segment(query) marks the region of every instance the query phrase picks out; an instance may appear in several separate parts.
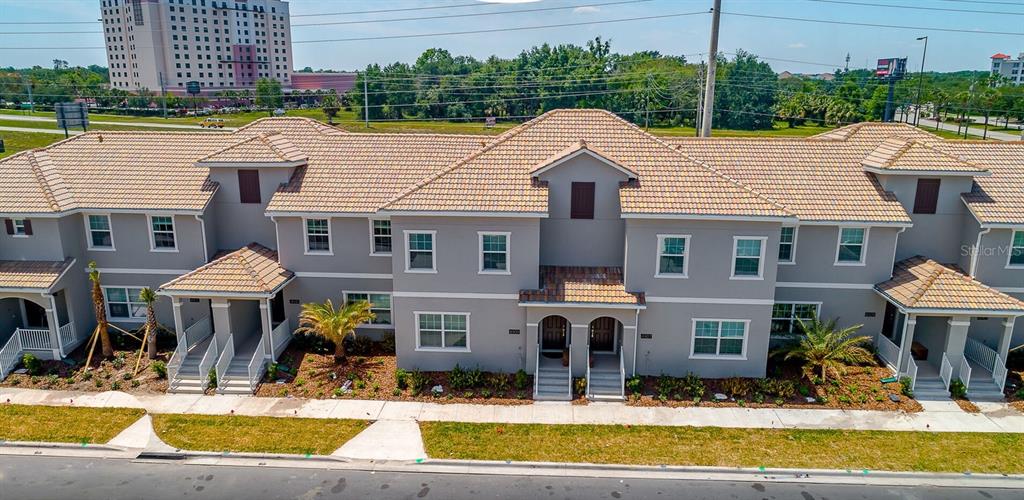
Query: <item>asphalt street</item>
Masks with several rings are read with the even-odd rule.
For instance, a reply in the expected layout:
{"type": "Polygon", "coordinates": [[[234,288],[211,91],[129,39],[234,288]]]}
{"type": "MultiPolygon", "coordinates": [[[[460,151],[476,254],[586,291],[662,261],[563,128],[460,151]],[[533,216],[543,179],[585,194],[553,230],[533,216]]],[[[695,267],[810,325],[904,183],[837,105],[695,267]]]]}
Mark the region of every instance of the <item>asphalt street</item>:
{"type": "Polygon", "coordinates": [[[842,500],[847,499],[1019,499],[1024,497],[1024,490],[964,488],[921,488],[823,484],[791,484],[766,481],[761,482],[518,476],[428,473],[406,473],[290,468],[191,465],[173,461],[138,461],[111,459],[1,456],[0,461],[0,499],[155,499],[178,498],[229,499],[318,499],[322,498],[395,499],[435,498],[440,499],[533,498],[574,499],[629,499],[633,498],[842,500]]]}

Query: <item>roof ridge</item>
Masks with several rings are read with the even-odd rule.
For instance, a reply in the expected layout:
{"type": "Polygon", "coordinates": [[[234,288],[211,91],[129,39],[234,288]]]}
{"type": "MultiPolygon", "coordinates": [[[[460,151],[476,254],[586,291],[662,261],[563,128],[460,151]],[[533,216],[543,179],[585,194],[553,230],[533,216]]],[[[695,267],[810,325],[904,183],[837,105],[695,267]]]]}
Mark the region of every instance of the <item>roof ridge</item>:
{"type": "Polygon", "coordinates": [[[965,164],[981,169],[987,170],[986,168],[970,160],[965,159],[961,156],[950,153],[937,148],[934,144],[927,142],[923,142],[913,138],[913,143],[934,152],[938,154],[965,164]]]}
{"type": "Polygon", "coordinates": [[[58,171],[54,168],[48,154],[43,150],[29,152],[28,156],[30,167],[41,187],[47,202],[53,211],[59,211],[62,209],[58,200],[56,191],[60,191],[61,196],[70,196],[70,191],[64,182],[58,171]]]}
{"type": "Polygon", "coordinates": [[[267,284],[256,271],[245,257],[243,250],[248,250],[259,253],[259,252],[251,243],[233,253],[237,254],[235,257],[241,264],[243,268],[258,285],[260,288],[265,290],[267,288],[267,284]]]}
{"type": "Polygon", "coordinates": [[[930,273],[925,279],[924,283],[911,297],[911,306],[915,305],[931,287],[939,276],[944,272],[945,268],[946,267],[933,260],[922,256],[918,256],[929,269],[930,273]]]}
{"type": "Polygon", "coordinates": [[[910,148],[914,146],[915,142],[912,138],[896,135],[887,138],[872,150],[872,152],[877,151],[884,143],[891,141],[901,141],[902,143],[893,154],[887,156],[889,157],[882,163],[887,168],[892,165],[910,150],[910,148]]]}

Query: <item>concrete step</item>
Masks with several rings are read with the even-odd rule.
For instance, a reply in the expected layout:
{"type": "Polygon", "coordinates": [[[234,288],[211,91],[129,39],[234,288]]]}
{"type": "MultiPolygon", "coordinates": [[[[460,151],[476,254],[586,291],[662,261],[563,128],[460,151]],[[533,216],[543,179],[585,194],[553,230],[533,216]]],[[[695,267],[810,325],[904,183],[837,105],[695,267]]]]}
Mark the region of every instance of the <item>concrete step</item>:
{"type": "Polygon", "coordinates": [[[605,394],[591,393],[590,399],[594,401],[622,401],[626,399],[618,393],[614,394],[605,394]]]}
{"type": "Polygon", "coordinates": [[[571,393],[567,391],[557,392],[559,391],[538,391],[534,396],[534,400],[541,401],[571,401],[571,393]]]}

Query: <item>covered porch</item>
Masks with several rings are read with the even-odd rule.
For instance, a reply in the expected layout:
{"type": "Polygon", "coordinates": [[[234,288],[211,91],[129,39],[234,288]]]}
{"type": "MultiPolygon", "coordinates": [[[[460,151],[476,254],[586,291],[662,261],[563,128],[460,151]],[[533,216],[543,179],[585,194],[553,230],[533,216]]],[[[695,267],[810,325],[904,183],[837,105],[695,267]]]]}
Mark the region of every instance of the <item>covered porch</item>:
{"type": "Polygon", "coordinates": [[[569,400],[572,396],[572,378],[586,378],[586,397],[597,400],[624,400],[624,378],[634,370],[634,351],[639,311],[645,307],[643,294],[627,292],[623,286],[621,268],[540,266],[542,289],[520,291],[520,306],[527,308],[527,366],[533,366],[535,377],[534,399],[569,400]]]}
{"type": "Polygon", "coordinates": [[[24,353],[30,353],[42,359],[61,359],[83,342],[72,319],[70,304],[62,280],[75,263],[73,258],[62,262],[42,261],[0,261],[0,379],[4,378],[20,363],[24,353]]]}
{"type": "Polygon", "coordinates": [[[291,339],[292,330],[285,316],[282,290],[293,278],[293,274],[278,265],[276,252],[254,243],[233,252],[219,254],[211,262],[161,286],[158,293],[171,297],[178,345],[168,365],[171,392],[202,392],[206,388],[211,371],[216,377],[216,390],[220,393],[252,394],[266,370],[268,363],[275,361],[291,339]],[[191,307],[197,302],[205,306],[205,312],[186,326],[183,313],[186,303],[191,307]]]}
{"type": "Polygon", "coordinates": [[[968,398],[978,401],[1002,400],[1007,373],[1006,360],[1017,316],[1024,315],[1024,302],[996,290],[966,275],[954,266],[941,264],[922,257],[916,257],[897,263],[893,278],[875,286],[876,291],[886,299],[887,305],[882,332],[875,338],[879,355],[897,375],[910,377],[917,398],[949,399],[949,387],[957,379],[966,386],[968,398]]]}

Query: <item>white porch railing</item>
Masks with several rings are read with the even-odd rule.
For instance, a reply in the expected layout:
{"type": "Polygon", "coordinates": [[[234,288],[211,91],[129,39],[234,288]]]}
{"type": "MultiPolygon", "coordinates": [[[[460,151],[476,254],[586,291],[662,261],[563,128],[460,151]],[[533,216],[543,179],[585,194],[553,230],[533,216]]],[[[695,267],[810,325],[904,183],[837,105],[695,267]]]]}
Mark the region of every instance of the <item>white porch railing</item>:
{"type": "Polygon", "coordinates": [[[572,362],[573,358],[571,346],[571,341],[570,339],[569,350],[569,361],[568,359],[569,375],[568,379],[569,381],[569,396],[571,401],[575,395],[575,387],[573,373],[573,364],[572,362]]]}
{"type": "Polygon", "coordinates": [[[167,364],[167,372],[168,380],[173,383],[187,355],[188,348],[186,342],[178,342],[174,352],[167,364]]]}
{"type": "Polygon", "coordinates": [[[61,351],[61,354],[65,356],[78,345],[77,333],[73,322],[70,322],[60,327],[58,331],[61,351]]]}
{"type": "Polygon", "coordinates": [[[948,390],[950,386],[953,368],[945,352],[943,352],[941,360],[940,373],[940,377],[943,383],[945,388],[948,390]]]}
{"type": "MultiPolygon", "coordinates": [[[[585,397],[590,400],[591,394],[591,355],[589,345],[589,336],[588,334],[587,349],[586,378],[586,382],[585,397]]],[[[571,376],[571,368],[570,371],[570,381],[572,381],[571,376]]],[[[571,387],[571,391],[576,388],[571,387]]],[[[570,355],[571,358],[571,352],[570,355]]]]}
{"type": "Polygon", "coordinates": [[[967,337],[964,352],[965,357],[987,369],[994,372],[994,367],[998,356],[997,352],[979,341],[967,337]]]}
{"type": "Polygon", "coordinates": [[[536,398],[539,388],[539,379],[540,377],[539,370],[541,354],[539,340],[538,342],[536,352],[535,360],[534,383],[534,391],[533,393],[536,398]]]}
{"type": "Polygon", "coordinates": [[[1005,362],[1002,357],[997,354],[994,368],[992,372],[993,379],[1001,392],[1005,391],[1005,384],[1008,372],[1005,362]]]}
{"type": "Polygon", "coordinates": [[[235,355],[233,335],[229,335],[224,348],[219,357],[216,363],[215,369],[217,378],[218,388],[224,387],[227,380],[227,372],[231,362],[235,355]]]}
{"type": "Polygon", "coordinates": [[[198,367],[199,375],[204,381],[208,375],[210,370],[215,364],[218,357],[218,351],[216,339],[211,339],[211,340],[202,358],[198,367]]]}
{"type": "Polygon", "coordinates": [[[916,381],[918,374],[918,366],[916,362],[917,361],[910,357],[907,367],[906,376],[910,377],[911,383],[910,391],[914,391],[916,385],[916,381]]]}
{"type": "Polygon", "coordinates": [[[883,335],[879,334],[876,343],[878,354],[892,370],[896,369],[900,349],[895,343],[883,335]]]}
{"type": "Polygon", "coordinates": [[[621,395],[625,400],[625,382],[624,359],[624,354],[621,345],[619,347],[620,369],[620,385],[621,395]]]}
{"type": "Polygon", "coordinates": [[[22,350],[21,337],[16,330],[8,340],[0,351],[0,380],[4,379],[14,368],[19,363],[22,350]]]}
{"type": "Polygon", "coordinates": [[[247,370],[250,392],[255,391],[257,385],[265,370],[265,363],[264,361],[265,355],[261,346],[257,346],[250,361],[249,361],[247,370]]]}
{"type": "Polygon", "coordinates": [[[26,329],[20,328],[16,330],[15,334],[20,335],[23,350],[49,350],[53,348],[50,340],[50,333],[49,329],[26,329]]]}
{"type": "MultiPolygon", "coordinates": [[[[292,337],[292,332],[289,324],[287,320],[274,327],[271,333],[271,345],[273,346],[275,358],[276,357],[280,356],[282,347],[288,343],[292,337]]],[[[256,350],[258,351],[262,351],[262,347],[256,350]]]]}
{"type": "Polygon", "coordinates": [[[959,374],[959,378],[964,385],[965,391],[969,388],[969,386],[971,375],[971,368],[967,356],[962,356],[959,374]]]}
{"type": "Polygon", "coordinates": [[[208,336],[213,333],[212,328],[212,323],[210,317],[206,316],[198,320],[184,330],[183,334],[184,340],[185,338],[186,349],[190,349],[196,345],[208,336]]]}

